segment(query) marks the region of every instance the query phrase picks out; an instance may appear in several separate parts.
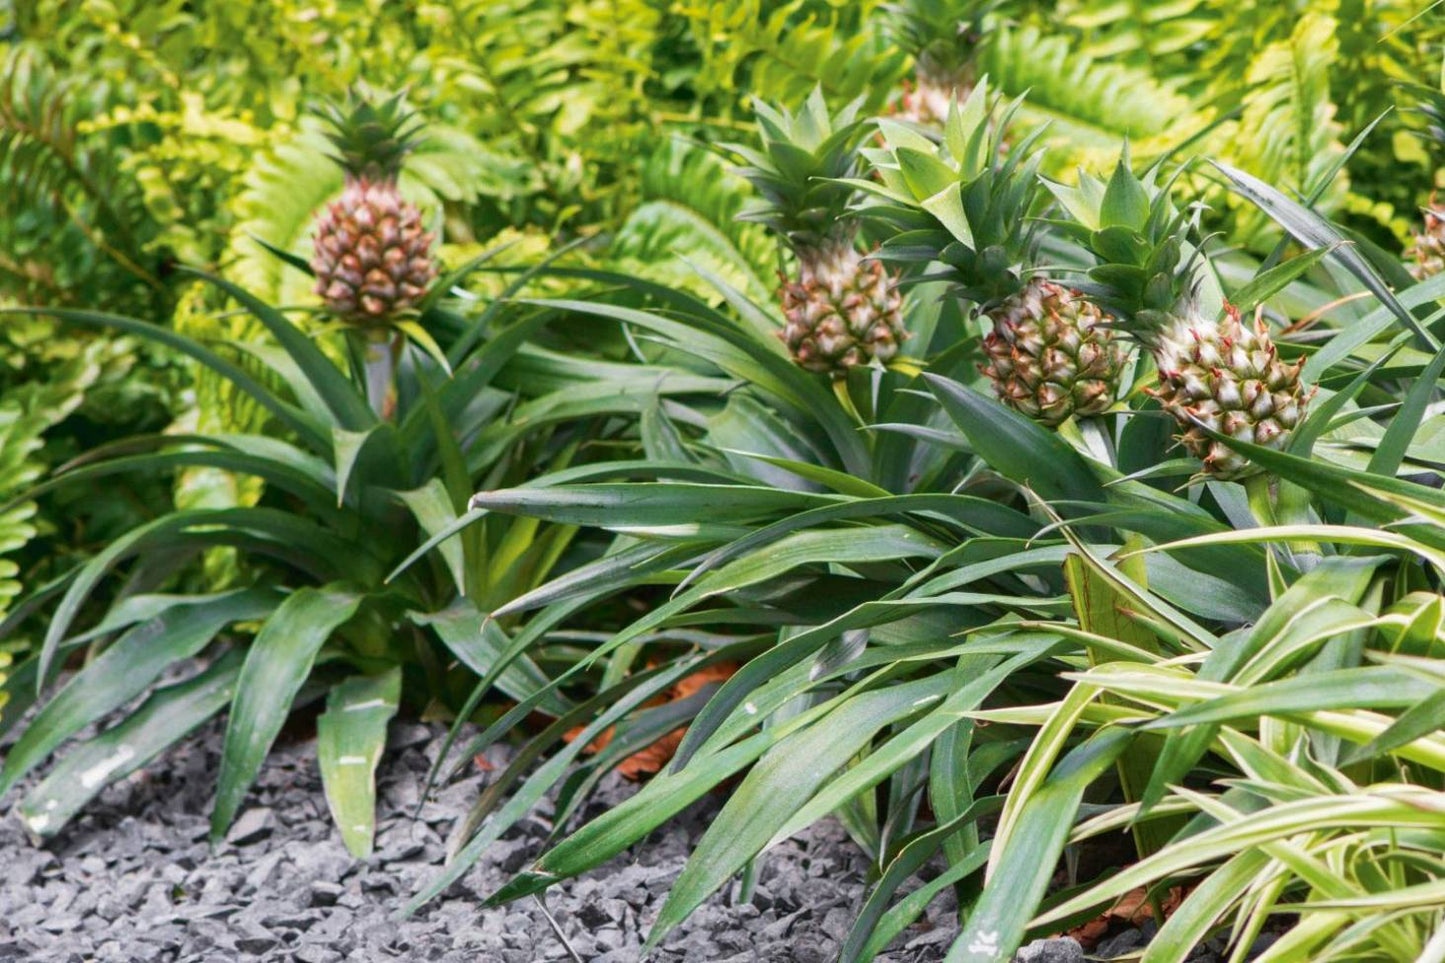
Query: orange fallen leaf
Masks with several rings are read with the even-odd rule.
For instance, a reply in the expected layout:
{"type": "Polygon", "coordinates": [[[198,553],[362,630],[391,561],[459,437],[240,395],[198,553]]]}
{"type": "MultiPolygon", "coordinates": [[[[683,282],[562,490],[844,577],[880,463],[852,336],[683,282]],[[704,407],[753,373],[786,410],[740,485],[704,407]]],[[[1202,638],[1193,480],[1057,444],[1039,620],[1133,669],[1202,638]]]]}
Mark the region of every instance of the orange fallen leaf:
{"type": "MultiPolygon", "coordinates": [[[[1089,951],[1108,934],[1113,923],[1117,921],[1130,926],[1139,926],[1153,917],[1153,908],[1147,899],[1147,890],[1143,887],[1138,887],[1121,895],[1112,906],[1097,917],[1068,931],[1065,935],[1072,937],[1089,951]]],[[[1185,888],[1181,886],[1170,887],[1161,904],[1165,919],[1172,915],[1184,898],[1185,888]]]]}
{"type": "Polygon", "coordinates": [[[1068,931],[1067,935],[1074,939],[1087,950],[1094,948],[1107,934],[1110,925],[1108,920],[1101,916],[1068,931]]]}
{"type": "MultiPolygon", "coordinates": [[[[651,744],[624,759],[615,769],[624,777],[634,780],[659,772],[673,757],[686,731],[685,725],[666,734],[651,744]]],[[[737,664],[724,662],[710,665],[679,680],[664,694],[644,703],[645,707],[658,706],[688,698],[709,684],[726,680],[737,671],[737,664]]],[[[584,751],[590,755],[605,749],[613,737],[615,727],[609,727],[589,744],[584,751]]],[[[585,728],[578,725],[563,736],[569,743],[580,737],[585,728]]]]}

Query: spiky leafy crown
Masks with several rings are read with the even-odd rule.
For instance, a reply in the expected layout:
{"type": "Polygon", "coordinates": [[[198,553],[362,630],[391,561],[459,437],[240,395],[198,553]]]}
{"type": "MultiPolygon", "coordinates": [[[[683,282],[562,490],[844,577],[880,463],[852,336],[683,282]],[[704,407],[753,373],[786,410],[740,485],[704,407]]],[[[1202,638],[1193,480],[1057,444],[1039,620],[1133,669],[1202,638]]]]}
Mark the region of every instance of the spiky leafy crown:
{"type": "Polygon", "coordinates": [[[1001,5],[1004,0],[900,0],[883,7],[890,16],[889,27],[896,43],[914,57],[919,75],[937,81],[955,80],[978,55],[984,38],[983,20],[1001,5]]]}
{"type": "Polygon", "coordinates": [[[1054,223],[1091,253],[1099,262],[1088,270],[1088,279],[1074,285],[1099,306],[1117,317],[1119,329],[1145,342],[1199,302],[1201,286],[1214,283],[1202,260],[1202,252],[1188,240],[1198,227],[1199,208],[1176,209],[1169,192],[1173,182],[1157,183],[1162,162],[1149,168],[1141,178],[1132,171],[1127,143],[1108,182],[1081,169],[1076,187],[1043,179],[1069,216],[1054,223]]]}
{"type": "Polygon", "coordinates": [[[405,156],[413,150],[419,141],[418,135],[424,124],[403,102],[404,92],[379,100],[356,88],[350,91],[344,104],[327,104],[315,111],[331,128],[326,135],[336,150],[331,156],[349,175],[374,180],[394,180],[399,173],[405,156]]]}
{"type": "Polygon", "coordinates": [[[1009,124],[1022,102],[1022,97],[1002,106],[990,101],[987,77],[981,78],[963,105],[952,104],[940,145],[909,127],[882,119],[877,122],[885,140],[884,148],[863,150],[882,182],[860,182],[860,186],[883,199],[860,210],[862,215],[885,222],[898,233],[883,244],[878,256],[897,262],[941,262],[960,294],[985,309],[1021,290],[1035,261],[1040,222],[1032,218],[1042,187],[1037,171],[1044,153],[1036,146],[1043,129],[1036,130],[1005,153],[1000,149],[1009,124]]]}
{"type": "Polygon", "coordinates": [[[848,183],[856,180],[863,165],[857,149],[868,129],[857,117],[862,98],[831,115],[819,87],[815,89],[796,116],[784,108],[754,101],[761,138],[761,150],[738,144],[722,144],[718,146],[744,162],[736,171],[754,185],[763,198],[740,215],[741,219],[760,222],[783,237],[795,250],[823,248],[831,243],[850,243],[857,227],[846,215],[856,189],[848,183]]]}

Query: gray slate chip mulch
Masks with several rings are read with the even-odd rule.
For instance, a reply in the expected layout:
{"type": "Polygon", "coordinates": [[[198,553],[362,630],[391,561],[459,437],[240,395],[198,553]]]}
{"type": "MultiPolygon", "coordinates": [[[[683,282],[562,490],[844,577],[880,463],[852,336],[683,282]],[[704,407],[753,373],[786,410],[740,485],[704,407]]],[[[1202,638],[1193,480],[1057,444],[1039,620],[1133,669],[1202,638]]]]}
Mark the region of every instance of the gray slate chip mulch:
{"type": "MultiPolygon", "coordinates": [[[[36,848],[11,810],[26,786],[0,803],[0,961],[35,963],[181,963],[241,960],[334,963],[341,960],[527,963],[571,959],[534,900],[483,911],[479,901],[534,858],[551,826],[546,805],[515,828],[461,881],[405,922],[393,922],[393,912],[442,865],[445,834],[476,797],[487,775],[479,770],[441,790],[411,818],[442,730],[398,721],[380,770],[376,853],[365,862],[351,859],[330,823],[310,740],[277,747],[223,845],[213,853],[207,843],[208,817],[223,730],[214,725],[135,776],[109,789],[57,837],[36,848]]],[[[833,958],[862,897],[867,863],[837,824],[827,821],[768,854],[751,904],[736,905],[736,884],[699,909],[652,960],[820,963],[833,958]]],[[[647,843],[591,875],[561,884],[547,893],[547,907],[579,957],[591,963],[632,961],[682,864],[721,803],[709,797],[654,833],[647,843]]],[[[955,930],[947,897],[937,901],[927,921],[903,934],[889,963],[924,963],[941,959],[955,930]]],[[[586,816],[636,790],[632,785],[608,776],[586,816]]],[[[488,751],[488,761],[500,769],[510,750],[500,746],[488,751]]]]}
{"type": "MultiPolygon", "coordinates": [[[[396,923],[391,914],[442,866],[445,834],[476,797],[488,775],[479,769],[436,792],[413,819],[425,775],[441,743],[442,729],[399,721],[380,769],[376,853],[364,862],[351,859],[331,825],[310,740],[282,745],[273,753],[224,844],[213,853],[208,844],[208,818],[223,729],[215,724],[136,775],[109,789],[57,837],[36,848],[11,810],[27,785],[0,804],[0,963],[220,963],[224,961],[514,963],[573,959],[531,898],[488,911],[480,901],[536,856],[551,826],[547,803],[507,834],[467,876],[408,920],[396,923]]],[[[838,824],[828,819],[766,854],[752,901],[739,904],[737,882],[698,909],[649,959],[667,963],[822,963],[833,960],[864,894],[867,863],[838,824]]],[[[622,963],[639,959],[641,944],[681,867],[722,803],[713,795],[654,832],[647,842],[590,875],[559,884],[546,894],[546,906],[577,956],[589,963],[622,963]]],[[[938,963],[957,933],[951,895],[945,894],[879,959],[885,963],[938,963]]],[[[1019,952],[1018,963],[1082,963],[1085,954],[1073,940],[1038,941],[1019,952]]],[[[589,818],[635,791],[635,786],[609,775],[584,813],[589,818]]],[[[1145,935],[1127,930],[1095,949],[1092,959],[1137,951],[1145,935]]],[[[504,765],[510,749],[496,745],[486,755],[496,770],[504,765]]],[[[1213,949],[1201,948],[1191,960],[1214,961],[1213,949]]]]}

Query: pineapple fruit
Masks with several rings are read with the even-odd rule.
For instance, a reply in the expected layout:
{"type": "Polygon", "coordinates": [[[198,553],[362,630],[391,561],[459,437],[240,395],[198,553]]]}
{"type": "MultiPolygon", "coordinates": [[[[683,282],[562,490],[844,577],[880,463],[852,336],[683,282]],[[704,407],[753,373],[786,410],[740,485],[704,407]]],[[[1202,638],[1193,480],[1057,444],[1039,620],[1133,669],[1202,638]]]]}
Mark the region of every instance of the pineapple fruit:
{"type": "Polygon", "coordinates": [[[799,269],[796,279],[781,275],[780,299],[786,323],[780,336],[799,366],[820,373],[839,373],[875,360],[884,364],[897,354],[900,341],[908,337],[901,324],[901,296],[882,263],[865,259],[852,243],[843,243],[831,248],[799,253],[799,269]]]}
{"type": "Polygon", "coordinates": [[[1239,480],[1257,471],[1248,459],[1203,430],[1274,449],[1282,448],[1302,418],[1314,392],[1301,382],[1302,363],[1288,364],[1280,360],[1261,311],[1245,325],[1238,310],[1226,302],[1219,311],[1205,310],[1200,290],[1208,281],[1202,253],[1196,249],[1186,257],[1185,237],[1196,225],[1197,215],[1173,210],[1168,190],[1155,184],[1155,169],[1140,178],[1131,171],[1127,148],[1108,183],[1081,171],[1077,188],[1047,182],[1072,218],[1066,230],[1098,259],[1085,290],[1091,300],[1117,317],[1115,327],[1149,351],[1158,373],[1158,386],[1150,392],[1181,427],[1180,443],[1201,462],[1207,475],[1223,480],[1239,480]]]}
{"type": "MultiPolygon", "coordinates": [[[[1420,282],[1445,270],[1445,206],[1438,203],[1435,195],[1432,191],[1428,206],[1424,208],[1422,229],[1414,234],[1413,241],[1405,253],[1406,265],[1411,275],[1420,282]]],[[[1440,147],[1445,144],[1445,74],[1441,74],[1441,87],[1415,85],[1409,88],[1417,99],[1410,112],[1423,116],[1425,122],[1419,134],[1433,149],[1432,153],[1438,154],[1440,147]]]]}
{"type": "Polygon", "coordinates": [[[837,377],[858,366],[888,363],[908,336],[902,322],[902,296],[882,264],[866,257],[857,246],[858,223],[847,212],[856,191],[838,180],[857,179],[861,164],[857,147],[867,130],[856,118],[858,102],[831,116],[819,89],[814,91],[797,115],[757,102],[755,106],[762,137],[761,150],[740,145],[721,145],[745,163],[737,171],[757,188],[763,199],[739,216],[767,225],[794,254],[797,268],[793,275],[780,274],[779,299],[785,323],[779,334],[794,360],[805,369],[837,377]]]}
{"type": "Polygon", "coordinates": [[[1183,429],[1180,440],[1187,451],[1202,462],[1207,473],[1225,480],[1249,475],[1251,465],[1244,456],[1206,434],[1201,425],[1228,436],[1276,449],[1299,423],[1314,390],[1305,393],[1300,381],[1303,360],[1291,365],[1279,360],[1261,312],[1257,312],[1252,326],[1241,322],[1240,312],[1227,302],[1218,321],[1194,314],[1176,318],[1167,330],[1148,340],[1159,372],[1159,387],[1151,391],[1164,409],[1174,416],[1183,429]]]}
{"type": "Polygon", "coordinates": [[[1125,350],[1106,327],[1107,317],[1094,305],[1067,287],[1036,277],[1029,280],[1022,291],[986,313],[993,325],[982,344],[989,361],[980,368],[993,384],[999,398],[1014,409],[1052,428],[1069,418],[1096,415],[1108,409],[1116,399],[1119,373],[1125,361],[1125,350]]]}
{"type": "Polygon", "coordinates": [[[423,227],[420,209],[402,197],[396,183],[404,158],[415,145],[419,124],[403,106],[399,94],[375,104],[354,95],[345,107],[332,106],[321,114],[331,127],[328,136],[337,151],[333,156],[346,172],[343,194],[316,219],[311,265],[316,277],[315,291],[334,318],[365,328],[382,328],[417,306],[437,272],[430,250],[433,237],[423,227]]]}
{"type": "Polygon", "coordinates": [[[989,107],[987,78],[981,78],[965,103],[950,109],[941,146],[901,123],[879,121],[885,147],[864,150],[881,182],[874,189],[886,202],[866,210],[899,231],[899,243],[883,245],[879,256],[901,261],[923,261],[943,265],[958,294],[972,303],[991,329],[982,342],[988,360],[982,367],[1002,402],[1048,426],[1056,426],[1069,418],[1100,414],[1116,402],[1126,352],[1110,328],[1111,319],[1067,287],[1038,276],[1036,253],[1040,223],[1029,218],[1042,187],[1036,172],[1043,155],[1035,149],[1037,134],[1029,136],[1005,157],[999,149],[1017,102],[1000,113],[989,107]]]}
{"type": "Polygon", "coordinates": [[[1411,246],[1406,253],[1407,267],[1413,277],[1419,282],[1445,270],[1445,206],[1437,205],[1433,194],[1429,206],[1424,209],[1423,229],[1415,234],[1411,246]]]}
{"type": "Polygon", "coordinates": [[[891,32],[898,46],[913,57],[914,75],[911,82],[906,83],[895,109],[896,118],[927,127],[942,127],[954,100],[964,98],[971,92],[975,79],[975,62],[985,37],[984,18],[1000,4],[1001,0],[901,0],[885,7],[890,16],[891,32]]]}

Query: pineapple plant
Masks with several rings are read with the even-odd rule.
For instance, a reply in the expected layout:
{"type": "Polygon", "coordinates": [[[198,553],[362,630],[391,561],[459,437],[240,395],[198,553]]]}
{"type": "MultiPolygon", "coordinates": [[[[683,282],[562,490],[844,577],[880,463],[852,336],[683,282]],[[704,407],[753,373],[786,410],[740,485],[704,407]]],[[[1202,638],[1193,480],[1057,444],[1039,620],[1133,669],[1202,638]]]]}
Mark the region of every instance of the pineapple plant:
{"type": "Polygon", "coordinates": [[[914,64],[912,81],[907,83],[895,109],[897,118],[928,127],[940,127],[946,119],[951,102],[968,96],[975,81],[975,64],[985,38],[984,19],[1000,5],[1001,0],[900,0],[885,7],[889,17],[890,31],[899,47],[911,55],[914,64]]]}
{"type": "Polygon", "coordinates": [[[858,222],[848,212],[857,190],[847,182],[857,180],[862,163],[857,148],[867,129],[856,116],[861,100],[832,115],[817,88],[797,114],[755,101],[762,150],[735,144],[720,145],[743,163],[736,171],[757,189],[762,199],[739,216],[766,225],[793,254],[797,269],[790,275],[780,271],[779,301],[785,322],[779,334],[795,362],[807,370],[839,377],[858,365],[885,364],[896,355],[907,336],[902,319],[902,297],[885,266],[859,249],[858,222]]]}
{"type": "Polygon", "coordinates": [[[404,159],[416,145],[421,122],[403,105],[401,93],[375,103],[369,98],[353,93],[345,105],[330,105],[319,112],[330,128],[327,135],[336,150],[332,157],[346,172],[343,193],[316,218],[311,265],[316,278],[315,290],[330,315],[347,324],[365,328],[384,328],[417,307],[437,272],[430,250],[433,236],[423,228],[421,210],[401,196],[397,181],[404,159]]]}
{"type": "Polygon", "coordinates": [[[864,150],[881,180],[871,189],[884,200],[864,212],[885,221],[900,233],[880,250],[882,257],[942,264],[958,295],[975,304],[975,313],[988,323],[982,368],[1002,402],[1052,428],[1070,418],[1098,415],[1115,403],[1127,351],[1110,329],[1112,319],[1072,288],[1045,277],[1036,258],[1041,222],[1029,218],[1043,190],[1036,171],[1042,159],[1037,131],[1006,155],[999,150],[1018,101],[1000,112],[989,106],[988,80],[982,77],[965,103],[949,111],[941,146],[902,124],[881,120],[884,147],[864,150]]]}
{"type": "Polygon", "coordinates": [[[1411,275],[1419,282],[1445,270],[1445,205],[1440,205],[1432,193],[1429,205],[1423,209],[1422,229],[1414,234],[1411,244],[1406,253],[1407,267],[1411,275]]]}
{"type": "MultiPolygon", "coordinates": [[[[1428,206],[1424,208],[1421,229],[1415,233],[1406,254],[1406,265],[1411,275],[1419,282],[1445,270],[1445,206],[1438,203],[1436,196],[1432,191],[1428,206]]],[[[1413,110],[1426,118],[1426,125],[1421,135],[1437,148],[1445,144],[1445,89],[1420,86],[1414,89],[1420,99],[1413,110]]]]}
{"type": "Polygon", "coordinates": [[[1237,309],[1221,299],[1218,310],[1207,309],[1201,291],[1210,280],[1202,251],[1187,245],[1186,237],[1197,225],[1198,210],[1175,210],[1167,185],[1157,185],[1157,164],[1141,178],[1132,172],[1127,146],[1108,182],[1082,171],[1076,188],[1045,181],[1072,217],[1065,229],[1098,259],[1084,290],[1095,303],[1116,316],[1115,327],[1147,349],[1157,369],[1158,386],[1148,390],[1182,428],[1178,439],[1188,453],[1200,460],[1208,477],[1237,481],[1257,472],[1249,460],[1203,430],[1278,450],[1302,419],[1314,392],[1301,382],[1302,361],[1290,364],[1281,360],[1260,310],[1248,324],[1237,309]]]}

